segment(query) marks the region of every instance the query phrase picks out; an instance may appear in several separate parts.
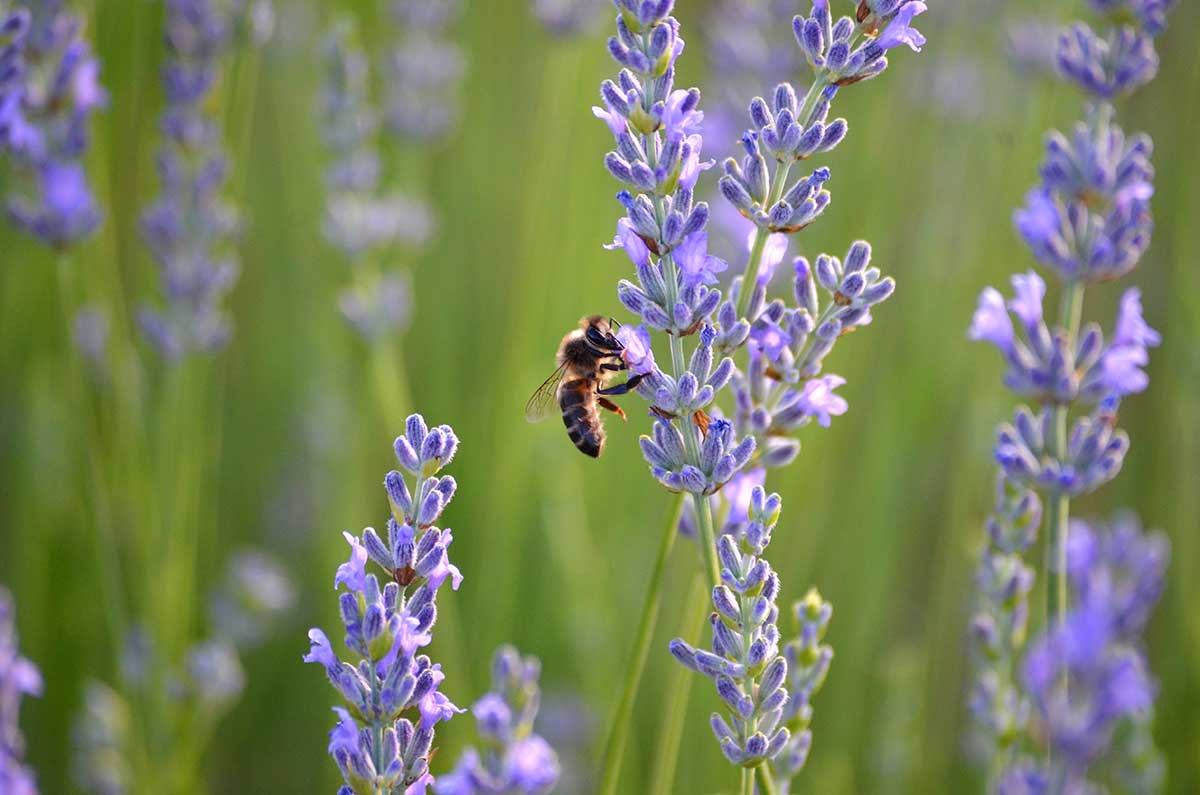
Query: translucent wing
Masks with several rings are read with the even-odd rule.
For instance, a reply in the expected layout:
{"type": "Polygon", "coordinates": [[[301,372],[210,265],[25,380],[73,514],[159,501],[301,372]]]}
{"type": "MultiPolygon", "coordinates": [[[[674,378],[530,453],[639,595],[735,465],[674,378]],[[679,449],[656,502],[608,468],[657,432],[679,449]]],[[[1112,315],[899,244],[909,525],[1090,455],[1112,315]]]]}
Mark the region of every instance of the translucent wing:
{"type": "Polygon", "coordinates": [[[555,413],[558,409],[556,398],[557,390],[566,369],[565,361],[542,383],[529,399],[525,408],[525,416],[528,422],[538,422],[545,419],[555,413]]]}

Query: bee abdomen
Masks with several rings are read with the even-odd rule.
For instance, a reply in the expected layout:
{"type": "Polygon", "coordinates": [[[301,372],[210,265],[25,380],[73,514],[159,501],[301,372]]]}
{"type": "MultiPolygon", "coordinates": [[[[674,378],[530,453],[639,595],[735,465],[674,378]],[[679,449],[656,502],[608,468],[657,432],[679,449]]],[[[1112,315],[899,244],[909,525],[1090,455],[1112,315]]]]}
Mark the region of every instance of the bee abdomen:
{"type": "Polygon", "coordinates": [[[571,440],[580,451],[593,458],[598,457],[602,450],[605,438],[592,391],[592,385],[587,379],[576,379],[563,384],[560,390],[559,401],[564,424],[571,440]]]}

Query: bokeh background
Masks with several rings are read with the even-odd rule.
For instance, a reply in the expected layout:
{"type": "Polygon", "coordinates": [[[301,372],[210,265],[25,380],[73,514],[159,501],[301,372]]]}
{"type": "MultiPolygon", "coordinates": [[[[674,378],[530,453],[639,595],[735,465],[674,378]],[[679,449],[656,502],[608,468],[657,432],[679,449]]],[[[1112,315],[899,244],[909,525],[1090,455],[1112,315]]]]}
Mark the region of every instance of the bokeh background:
{"type": "MultiPolygon", "coordinates": [[[[270,44],[240,53],[219,98],[234,167],[230,195],[243,210],[242,277],[232,295],[233,343],[209,365],[205,398],[185,439],[167,441],[181,460],[201,461],[194,593],[181,625],[203,627],[202,595],[221,578],[230,551],[250,544],[271,550],[295,577],[299,599],[267,644],[245,656],[249,685],[242,701],[221,721],[204,761],[208,792],[334,792],[339,776],[324,751],[334,697],[317,668],[300,664],[309,625],[336,625],[332,572],[346,551],[339,531],[383,524],[391,442],[410,408],[457,429],[463,446],[451,470],[461,487],[444,521],[455,529],[454,558],[467,577],[460,592],[449,594],[433,654],[447,664],[446,692],[463,705],[485,690],[490,650],[506,639],[543,658],[546,727],[571,769],[562,791],[586,792],[615,700],[668,497],[649,475],[635,444],[649,420],[609,421],[609,449],[599,462],[578,455],[555,422],[530,427],[521,416],[525,398],[551,369],[557,339],[585,313],[616,313],[615,281],[629,268],[624,256],[602,250],[618,216],[614,184],[600,165],[610,134],[590,113],[600,79],[616,71],[603,49],[607,21],[571,37],[549,35],[520,0],[475,0],[454,30],[469,59],[457,131],[413,158],[405,176],[432,201],[440,226],[432,244],[410,260],[416,316],[390,366],[404,369],[411,398],[378,399],[379,364],[336,312],[335,295],[350,271],[321,235],[323,158],[315,113],[320,72],[315,43],[336,13],[356,15],[374,52],[388,45],[373,1],[285,0],[270,44]]],[[[974,562],[991,497],[993,425],[1011,412],[994,352],[964,337],[979,289],[1031,264],[1009,220],[1035,176],[1043,131],[1079,118],[1077,94],[1009,60],[1006,23],[1052,12],[1059,21],[1082,14],[1082,3],[976,2],[934,5],[919,22],[930,43],[921,55],[899,52],[885,76],[838,96],[852,132],[831,157],[833,205],[797,242],[807,252],[839,252],[862,236],[900,287],[869,329],[840,344],[828,367],[846,377],[851,411],[828,428],[805,431],[802,457],[768,482],[786,501],[771,553],[790,601],[814,583],[834,605],[832,675],[816,703],[815,748],[802,785],[819,793],[972,792],[981,782],[965,756],[966,627],[974,562]]],[[[87,677],[114,678],[112,646],[97,590],[99,544],[89,471],[95,462],[77,390],[107,388],[84,378],[65,330],[52,253],[6,227],[0,236],[0,580],[15,592],[24,652],[44,668],[48,692],[23,710],[30,756],[46,793],[70,792],[70,729],[87,677]]],[[[1184,2],[1160,42],[1160,77],[1119,108],[1123,125],[1152,134],[1158,171],[1154,246],[1132,279],[1143,288],[1146,317],[1165,337],[1151,358],[1151,390],[1127,401],[1121,417],[1134,442],[1121,477],[1075,510],[1098,515],[1126,505],[1169,533],[1174,548],[1168,588],[1149,633],[1149,656],[1161,683],[1156,735],[1168,755],[1170,792],[1200,792],[1200,242],[1200,166],[1194,140],[1200,121],[1200,56],[1194,44],[1200,9],[1184,2]]],[[[107,215],[101,232],[71,258],[88,299],[129,304],[154,293],[155,271],[137,235],[137,212],[153,195],[162,6],[143,0],[99,0],[86,6],[112,104],[98,118],[89,165],[107,215]]],[[[639,702],[621,792],[641,793],[654,761],[659,722],[676,672],[665,645],[680,630],[696,551],[680,543],[670,564],[665,607],[639,702]]],[[[716,695],[696,685],[675,792],[729,791],[735,783],[706,726],[716,695]]],[[[743,32],[716,21],[713,2],[678,2],[687,44],[680,81],[707,89],[718,67],[713,47],[743,32]]],[[[472,734],[469,717],[444,727],[435,769],[443,769],[472,734]]],[[[165,367],[138,341],[135,388],[152,395],[165,367]]],[[[1089,292],[1087,316],[1107,319],[1121,284],[1089,292]]],[[[800,2],[783,2],[777,29],[763,35],[777,39],[800,2]]],[[[730,154],[735,141],[708,139],[710,155],[730,154]]],[[[111,526],[125,532],[119,503],[111,526]]]]}

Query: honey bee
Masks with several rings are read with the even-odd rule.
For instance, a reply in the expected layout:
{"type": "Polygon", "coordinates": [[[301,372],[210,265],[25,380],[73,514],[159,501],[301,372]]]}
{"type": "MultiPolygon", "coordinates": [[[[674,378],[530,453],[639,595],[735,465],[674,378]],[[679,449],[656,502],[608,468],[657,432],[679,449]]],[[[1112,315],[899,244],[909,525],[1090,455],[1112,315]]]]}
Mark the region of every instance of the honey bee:
{"type": "Polygon", "coordinates": [[[528,421],[538,422],[551,415],[556,405],[560,411],[570,439],[581,452],[594,458],[601,454],[605,439],[599,408],[613,412],[625,419],[625,412],[607,397],[625,394],[635,388],[644,376],[634,375],[621,384],[606,386],[613,374],[628,368],[622,357],[623,346],[612,332],[613,322],[598,315],[583,317],[578,327],[563,337],[557,355],[557,368],[533,394],[526,405],[525,413],[528,421]]]}

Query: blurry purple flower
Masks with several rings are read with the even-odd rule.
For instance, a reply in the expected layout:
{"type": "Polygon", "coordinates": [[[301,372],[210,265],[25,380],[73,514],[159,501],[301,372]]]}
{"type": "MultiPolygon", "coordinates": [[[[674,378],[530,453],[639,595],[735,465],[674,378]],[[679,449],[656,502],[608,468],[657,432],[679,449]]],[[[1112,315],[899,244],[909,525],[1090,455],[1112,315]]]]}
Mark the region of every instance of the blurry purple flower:
{"type": "Polygon", "coordinates": [[[675,261],[679,268],[686,286],[696,286],[702,284],[715,284],[718,280],[716,274],[723,272],[729,267],[725,261],[707,253],[708,238],[707,232],[699,231],[688,236],[674,250],[675,261]]]}
{"type": "Polygon", "coordinates": [[[704,114],[697,106],[697,93],[682,89],[677,89],[671,93],[666,102],[663,113],[663,125],[668,136],[690,137],[701,132],[704,114]]]}
{"type": "MultiPolygon", "coordinates": [[[[772,233],[768,237],[761,257],[757,283],[765,285],[771,281],[778,266],[786,256],[789,241],[787,234],[777,233],[772,233]]],[[[757,233],[756,229],[750,232],[747,245],[752,246],[757,233]]]]}
{"type": "Polygon", "coordinates": [[[765,318],[760,320],[752,327],[750,338],[771,361],[778,361],[782,353],[792,342],[792,337],[776,323],[765,318]]]}
{"type": "Polygon", "coordinates": [[[990,342],[1007,354],[1013,350],[1013,326],[1002,294],[994,288],[986,287],[982,292],[968,333],[970,339],[990,342]]]}
{"type": "Polygon", "coordinates": [[[1043,302],[1046,290],[1045,282],[1034,271],[1029,271],[1023,274],[1015,274],[1012,278],[1012,284],[1014,288],[1014,298],[1009,301],[1008,307],[1021,321],[1027,329],[1037,328],[1043,321],[1043,302]]]}
{"type": "Polygon", "coordinates": [[[834,393],[835,389],[846,383],[845,378],[831,374],[813,379],[805,383],[799,403],[805,414],[816,417],[820,427],[829,427],[831,423],[831,416],[840,416],[848,410],[848,401],[834,393]]]}

